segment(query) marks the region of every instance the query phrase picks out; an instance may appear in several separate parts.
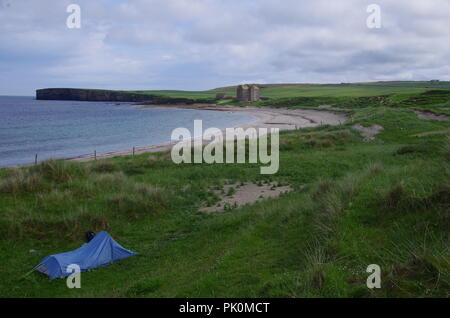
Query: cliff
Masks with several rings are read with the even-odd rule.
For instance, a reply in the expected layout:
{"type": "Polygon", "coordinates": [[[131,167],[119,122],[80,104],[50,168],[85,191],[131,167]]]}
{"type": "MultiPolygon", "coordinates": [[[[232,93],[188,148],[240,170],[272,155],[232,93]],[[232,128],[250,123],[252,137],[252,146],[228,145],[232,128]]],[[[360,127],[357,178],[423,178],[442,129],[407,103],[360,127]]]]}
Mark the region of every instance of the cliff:
{"type": "Polygon", "coordinates": [[[143,102],[151,104],[192,104],[196,102],[195,100],[183,98],[172,98],[164,96],[160,96],[141,93],[136,93],[120,91],[102,90],[81,89],[63,88],[50,88],[46,89],[42,89],[36,90],[36,100],[63,100],[86,101],[109,102],[143,102]]]}

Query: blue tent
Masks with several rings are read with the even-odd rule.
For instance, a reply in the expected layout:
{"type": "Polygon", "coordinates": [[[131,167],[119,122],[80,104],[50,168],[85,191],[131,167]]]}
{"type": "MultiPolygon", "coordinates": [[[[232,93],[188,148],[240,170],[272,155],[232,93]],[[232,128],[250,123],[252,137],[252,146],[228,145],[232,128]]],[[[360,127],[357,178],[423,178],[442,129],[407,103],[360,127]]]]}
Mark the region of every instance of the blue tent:
{"type": "Polygon", "coordinates": [[[82,271],[93,269],[108,265],[114,262],[138,254],[134,252],[126,249],[121,246],[106,232],[100,232],[88,243],[73,251],[48,256],[43,259],[34,269],[49,276],[50,279],[61,278],[69,276],[71,272],[67,273],[67,267],[72,264],[78,265],[82,271]]]}

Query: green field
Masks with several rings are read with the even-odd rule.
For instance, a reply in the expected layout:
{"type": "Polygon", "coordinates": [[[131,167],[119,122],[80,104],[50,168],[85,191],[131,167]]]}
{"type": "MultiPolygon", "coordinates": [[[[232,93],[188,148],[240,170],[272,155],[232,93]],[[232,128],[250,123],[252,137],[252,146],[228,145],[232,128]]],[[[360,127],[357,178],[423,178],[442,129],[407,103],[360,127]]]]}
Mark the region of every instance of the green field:
{"type": "MultiPolygon", "coordinates": [[[[319,97],[323,96],[330,97],[352,97],[375,96],[403,93],[421,93],[427,90],[434,89],[450,89],[450,82],[442,82],[433,83],[431,82],[385,82],[363,83],[333,84],[260,84],[261,90],[261,96],[276,99],[276,98],[297,97],[319,97]]],[[[134,92],[178,98],[214,98],[217,93],[224,93],[227,95],[236,95],[236,86],[217,88],[212,90],[202,91],[159,90],[132,91],[134,92]]]]}
{"type": "MultiPolygon", "coordinates": [[[[123,157],[87,163],[71,163],[63,161],[49,161],[33,167],[0,170],[0,249],[3,260],[0,266],[0,297],[448,297],[450,292],[450,154],[449,121],[421,120],[412,110],[419,109],[445,114],[450,104],[449,82],[437,83],[438,87],[426,87],[430,82],[394,82],[339,85],[272,86],[262,89],[262,95],[273,98],[255,105],[300,108],[315,108],[326,103],[334,110],[347,113],[350,119],[347,124],[333,127],[328,126],[283,133],[280,140],[280,171],[274,176],[261,176],[258,164],[191,164],[175,165],[165,153],[123,157]],[[51,281],[37,272],[24,277],[45,255],[68,251],[80,247],[86,230],[107,230],[126,248],[138,251],[139,255],[100,269],[82,274],[82,289],[68,290],[64,279],[51,281]],[[291,185],[295,191],[277,198],[216,214],[199,212],[199,207],[216,202],[215,190],[226,184],[247,181],[258,183],[277,182],[281,185],[291,185]],[[371,264],[380,264],[382,271],[382,289],[368,290],[366,267],[371,264]],[[383,126],[385,130],[372,141],[365,140],[352,128],[354,124],[383,126]],[[429,132],[443,132],[419,137],[415,135],[429,132]]],[[[231,87],[203,92],[157,91],[162,95],[178,97],[212,97],[219,91],[233,93],[231,87]]]]}

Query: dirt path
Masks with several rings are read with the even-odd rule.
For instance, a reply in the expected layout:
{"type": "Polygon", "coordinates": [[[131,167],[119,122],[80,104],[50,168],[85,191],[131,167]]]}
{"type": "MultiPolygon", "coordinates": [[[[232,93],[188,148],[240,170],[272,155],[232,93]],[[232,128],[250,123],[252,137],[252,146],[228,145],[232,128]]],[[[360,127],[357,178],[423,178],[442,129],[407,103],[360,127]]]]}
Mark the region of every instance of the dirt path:
{"type": "Polygon", "coordinates": [[[441,114],[437,114],[430,112],[416,110],[414,111],[420,119],[429,120],[446,121],[450,121],[450,116],[445,115],[441,114]]]}
{"type": "Polygon", "coordinates": [[[450,129],[446,130],[434,131],[431,131],[418,134],[412,135],[414,137],[422,137],[434,135],[446,134],[450,134],[450,129]]]}
{"type": "MultiPolygon", "coordinates": [[[[291,192],[293,189],[289,186],[279,186],[276,182],[258,185],[251,182],[247,182],[242,184],[238,183],[224,186],[223,191],[224,194],[218,203],[213,206],[200,208],[200,211],[205,212],[223,212],[249,204],[253,204],[259,201],[270,198],[276,198],[285,193],[291,192]]],[[[220,196],[220,192],[216,190],[216,194],[220,196]]]]}

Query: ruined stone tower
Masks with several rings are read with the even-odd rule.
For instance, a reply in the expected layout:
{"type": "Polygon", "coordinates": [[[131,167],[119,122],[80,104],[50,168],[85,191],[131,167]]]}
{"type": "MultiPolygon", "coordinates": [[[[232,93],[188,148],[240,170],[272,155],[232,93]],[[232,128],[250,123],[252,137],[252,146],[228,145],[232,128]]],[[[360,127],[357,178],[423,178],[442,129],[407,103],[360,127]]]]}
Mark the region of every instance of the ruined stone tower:
{"type": "Polygon", "coordinates": [[[260,90],[258,86],[254,85],[239,85],[237,88],[237,99],[240,101],[246,102],[250,102],[259,101],[260,99],[260,90]]]}

